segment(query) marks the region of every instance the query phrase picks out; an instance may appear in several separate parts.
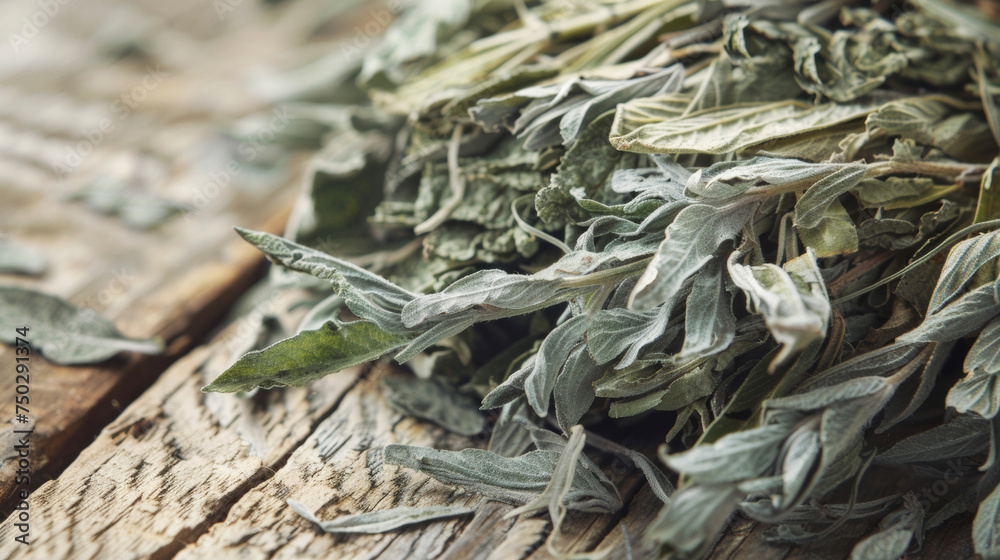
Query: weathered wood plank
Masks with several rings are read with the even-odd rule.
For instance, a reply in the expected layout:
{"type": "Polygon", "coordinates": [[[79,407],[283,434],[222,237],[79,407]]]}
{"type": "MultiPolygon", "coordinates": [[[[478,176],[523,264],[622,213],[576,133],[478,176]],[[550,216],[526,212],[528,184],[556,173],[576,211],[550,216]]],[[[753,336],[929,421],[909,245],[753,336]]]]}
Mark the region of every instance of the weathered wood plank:
{"type": "Polygon", "coordinates": [[[199,348],[176,363],[91,444],[58,478],[45,484],[30,496],[31,532],[30,547],[14,542],[13,516],[0,527],[0,558],[168,558],[226,513],[230,506],[271,474],[356,381],[360,368],[325,378],[309,389],[292,389],[261,392],[248,400],[229,396],[224,402],[199,392],[207,378],[217,374],[212,362],[232,359],[226,352],[227,333],[221,334],[215,346],[199,348]]]}
{"type": "MultiPolygon", "coordinates": [[[[381,463],[381,450],[390,443],[403,443],[455,450],[482,443],[448,434],[438,428],[395,413],[379,394],[374,379],[385,373],[380,370],[351,390],[335,411],[288,460],[275,476],[250,492],[231,509],[226,520],[212,527],[203,537],[177,555],[178,560],[207,557],[274,558],[309,557],[365,559],[382,558],[502,559],[552,559],[544,544],[553,527],[547,515],[509,519],[503,518],[513,507],[498,503],[480,503],[480,497],[462,495],[419,473],[381,463]],[[285,505],[290,498],[317,510],[320,519],[399,506],[478,505],[473,517],[434,523],[381,535],[326,535],[298,516],[285,505]]],[[[570,514],[557,541],[558,550],[577,552],[593,549],[607,534],[617,531],[618,517],[592,514],[570,514]]],[[[621,483],[627,503],[642,486],[641,477],[632,473],[621,483]]],[[[620,547],[609,558],[625,557],[624,549],[620,547]]],[[[634,517],[628,521],[641,531],[634,517]]]]}
{"type": "MultiPolygon", "coordinates": [[[[135,267],[136,287],[125,291],[120,297],[122,304],[118,311],[105,313],[128,335],[136,337],[160,336],[170,344],[167,357],[127,355],[94,367],[64,367],[48,365],[38,356],[32,356],[30,407],[34,428],[32,436],[32,473],[37,476],[55,472],[88,443],[89,437],[118,413],[112,401],[128,403],[152,383],[167,364],[188,348],[218,320],[240,292],[246,289],[258,274],[262,260],[258,252],[238,239],[224,241],[221,237],[201,246],[191,257],[158,249],[175,242],[188,242],[174,238],[154,246],[146,266],[135,267]],[[209,256],[213,249],[223,256],[221,260],[209,256]]],[[[9,424],[0,434],[0,448],[4,461],[0,469],[0,497],[6,499],[14,489],[13,427],[9,424]]],[[[278,195],[279,202],[272,215],[250,220],[263,229],[279,230],[291,200],[287,195],[278,195]]],[[[14,384],[5,382],[0,388],[0,413],[5,418],[13,418],[14,384]]],[[[0,378],[13,379],[14,357],[12,348],[4,347],[0,351],[0,378]]],[[[80,304],[80,296],[69,298],[80,304]]]]}
{"type": "Polygon", "coordinates": [[[635,560],[651,560],[656,557],[655,551],[650,549],[645,542],[646,530],[658,514],[663,506],[663,502],[644,484],[629,503],[624,515],[618,525],[604,537],[597,549],[602,550],[609,548],[615,550],[611,557],[626,558],[630,556],[635,560]],[[623,524],[627,532],[628,543],[626,537],[622,530],[623,524]],[[628,548],[629,552],[624,551],[628,548]]]}
{"type": "Polygon", "coordinates": [[[459,494],[421,474],[382,463],[381,450],[390,443],[403,443],[453,449],[467,447],[472,441],[402,415],[392,410],[379,392],[375,379],[386,372],[384,367],[378,367],[347,394],[334,412],[322,422],[273,477],[249,492],[233,506],[225,520],[215,525],[195,543],[180,552],[176,559],[238,556],[242,558],[432,558],[441,554],[467,519],[440,521],[379,535],[328,535],[295,514],[286,504],[286,500],[294,499],[315,510],[321,520],[339,515],[406,505],[452,504],[459,505],[479,503],[480,497],[459,494]]]}
{"type": "MultiPolygon", "coordinates": [[[[0,284],[22,286],[60,296],[112,319],[127,336],[145,338],[158,335],[168,342],[168,355],[152,357],[126,354],[94,367],[56,367],[32,355],[29,424],[13,426],[7,422],[14,416],[13,351],[0,346],[0,379],[12,380],[0,386],[0,516],[10,512],[14,487],[14,428],[32,427],[32,488],[58,473],[120,409],[156,381],[156,376],[203,337],[261,272],[262,256],[232,233],[233,224],[280,233],[298,189],[294,170],[304,158],[277,159],[267,173],[244,168],[232,174],[237,145],[219,133],[219,124],[247,112],[266,109],[266,103],[250,94],[245,75],[248,66],[275,61],[282,46],[293,52],[312,24],[292,9],[292,24],[272,25],[255,4],[220,19],[210,1],[186,0],[171,3],[143,2],[128,6],[104,1],[66,5],[17,55],[0,61],[0,73],[7,79],[0,100],[0,231],[46,255],[51,269],[39,279],[0,275],[0,284]],[[192,207],[192,211],[149,231],[132,230],[115,217],[97,214],[64,197],[100,181],[125,184],[128,188],[192,207]],[[120,25],[123,38],[132,32],[145,51],[142,58],[113,58],[96,34],[110,22],[120,25]],[[270,52],[259,52],[261,43],[269,43],[270,52]]],[[[0,5],[4,20],[18,21],[40,9],[32,3],[0,5]]]]}

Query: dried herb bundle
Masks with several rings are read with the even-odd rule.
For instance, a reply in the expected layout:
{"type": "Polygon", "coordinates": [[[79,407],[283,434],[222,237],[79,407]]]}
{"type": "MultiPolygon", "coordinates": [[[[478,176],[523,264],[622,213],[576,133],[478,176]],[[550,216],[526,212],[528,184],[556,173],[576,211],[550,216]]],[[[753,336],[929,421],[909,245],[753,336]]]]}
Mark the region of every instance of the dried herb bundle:
{"type": "MultiPolygon", "coordinates": [[[[630,458],[666,505],[646,537],[664,558],[698,558],[709,549],[733,512],[773,525],[772,538],[798,543],[825,538],[849,518],[881,517],[880,531],[856,544],[856,558],[895,558],[920,547],[924,531],[977,506],[973,534],[976,550],[986,558],[1000,558],[1000,464],[997,460],[1000,400],[1000,159],[1000,25],[968,6],[933,0],[849,8],[848,3],[634,0],[591,3],[455,0],[418,4],[399,15],[383,41],[356,64],[356,84],[372,102],[364,106],[302,101],[294,111],[323,145],[284,238],[240,229],[240,234],[278,264],[270,281],[311,288],[317,299],[300,333],[244,356],[204,390],[232,392],[303,383],[386,354],[433,381],[388,390],[394,405],[463,434],[482,430],[484,420],[458,393],[473,394],[492,415],[489,449],[454,452],[390,445],[384,459],[528,511],[547,508],[558,526],[567,510],[614,512],[623,504],[614,484],[583,451],[585,443],[630,458]],[[982,476],[954,501],[924,508],[913,493],[855,500],[869,465],[942,461],[960,456],[982,460],[982,476]],[[631,416],[681,482],[679,491],[649,458],[596,435],[631,416]],[[839,488],[856,489],[848,503],[825,502],[839,488]]],[[[406,511],[399,518],[423,519],[440,513],[406,511]]]]}

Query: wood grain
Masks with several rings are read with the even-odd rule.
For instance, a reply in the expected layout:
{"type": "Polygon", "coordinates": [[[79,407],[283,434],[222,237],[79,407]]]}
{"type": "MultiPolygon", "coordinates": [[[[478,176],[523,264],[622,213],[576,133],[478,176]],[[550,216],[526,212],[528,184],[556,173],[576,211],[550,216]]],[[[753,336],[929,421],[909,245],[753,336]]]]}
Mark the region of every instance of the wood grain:
{"type": "MultiPolygon", "coordinates": [[[[50,271],[37,279],[0,274],[0,284],[16,285],[56,295],[111,319],[128,337],[160,337],[168,343],[166,356],[121,355],[105,363],[84,367],[58,367],[32,355],[29,423],[14,425],[14,351],[0,346],[0,379],[12,380],[0,385],[0,514],[5,515],[13,508],[15,428],[31,428],[32,488],[59,473],[121,409],[149,387],[163,370],[205,336],[263,271],[261,254],[232,233],[233,224],[280,233],[298,190],[296,172],[304,156],[278,158],[259,169],[228,173],[237,145],[222,133],[221,122],[249,112],[268,110],[265,102],[246,94],[245,80],[235,78],[247,65],[269,59],[231,58],[228,64],[215,55],[267,37],[274,47],[302,40],[302,28],[265,32],[259,38],[226,30],[235,25],[245,25],[244,33],[267,26],[254,7],[221,21],[208,2],[183,0],[165,9],[153,1],[126,7],[113,2],[69,3],[21,52],[0,64],[6,85],[0,89],[0,200],[0,232],[46,255],[50,271]],[[116,217],[94,212],[66,196],[103,181],[188,206],[191,211],[149,231],[133,230],[116,217]],[[101,28],[113,21],[125,37],[134,32],[145,53],[138,57],[111,57],[99,38],[101,28]],[[109,132],[94,132],[105,119],[113,125],[109,132]],[[190,36],[192,21],[202,22],[204,29],[190,36]],[[220,102],[217,108],[197,102],[200,97],[220,102]],[[176,54],[200,51],[198,56],[186,60],[176,54]],[[225,73],[210,73],[210,65],[225,67],[225,73]],[[150,68],[164,76],[148,80],[150,68]],[[59,57],[72,51],[71,64],[59,57]],[[65,174],[57,166],[71,161],[65,174]],[[216,83],[228,74],[225,88],[216,83]]],[[[4,20],[15,21],[40,9],[32,3],[7,3],[0,8],[4,20]]]]}
{"type": "Polygon", "coordinates": [[[225,336],[220,335],[218,345],[196,349],[172,366],[143,396],[127,408],[57,479],[46,483],[31,495],[31,547],[15,543],[11,518],[0,529],[0,558],[168,558],[221,517],[231,505],[272,474],[320,420],[356,381],[359,368],[320,380],[312,389],[294,389],[263,392],[243,400],[231,395],[222,402],[199,390],[216,372],[205,372],[214,355],[225,352],[225,336]]]}

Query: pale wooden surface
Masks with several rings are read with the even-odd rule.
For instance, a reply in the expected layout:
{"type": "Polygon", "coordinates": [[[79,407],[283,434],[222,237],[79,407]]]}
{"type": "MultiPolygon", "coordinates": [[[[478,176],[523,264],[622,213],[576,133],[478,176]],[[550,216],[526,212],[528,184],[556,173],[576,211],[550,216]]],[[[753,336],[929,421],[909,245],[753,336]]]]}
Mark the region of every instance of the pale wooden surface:
{"type": "MultiPolygon", "coordinates": [[[[233,224],[280,232],[295,196],[300,157],[276,162],[267,174],[241,173],[201,205],[196,197],[206,193],[212,172],[226,168],[236,146],[220,134],[221,124],[240,115],[268,109],[267,104],[247,93],[245,76],[255,64],[273,61],[289,42],[302,40],[302,21],[295,30],[276,25],[252,3],[220,21],[209,2],[188,0],[182,2],[125,4],[108,1],[66,4],[21,50],[0,56],[0,201],[0,232],[45,254],[51,269],[39,279],[0,274],[0,284],[23,286],[59,296],[110,318],[129,337],[161,336],[169,344],[166,356],[150,357],[126,354],[94,367],[56,367],[33,355],[30,402],[33,483],[35,487],[70,462],[102,427],[154,381],[160,373],[214,327],[230,305],[262,272],[263,258],[231,232],[233,224]],[[65,196],[99,181],[112,179],[197,210],[150,231],[131,230],[116,218],[97,214],[65,196]],[[143,57],[115,59],[107,54],[114,45],[101,39],[110,27],[125,37],[132,33],[149,52],[143,57]],[[73,148],[79,156],[82,141],[86,155],[66,175],[55,168],[73,148]],[[141,98],[122,116],[115,104],[142,88],[141,98]],[[106,118],[115,124],[113,130],[98,138],[92,132],[106,118]],[[166,77],[143,81],[153,67],[166,77]],[[273,51],[261,53],[268,41],[273,51]]],[[[0,345],[0,379],[11,381],[0,384],[0,513],[9,513],[13,488],[13,427],[6,421],[14,416],[13,351],[0,345]]],[[[0,5],[0,22],[14,24],[40,10],[36,2],[8,2],[0,5]]],[[[281,21],[303,19],[290,9],[281,21]]]]}

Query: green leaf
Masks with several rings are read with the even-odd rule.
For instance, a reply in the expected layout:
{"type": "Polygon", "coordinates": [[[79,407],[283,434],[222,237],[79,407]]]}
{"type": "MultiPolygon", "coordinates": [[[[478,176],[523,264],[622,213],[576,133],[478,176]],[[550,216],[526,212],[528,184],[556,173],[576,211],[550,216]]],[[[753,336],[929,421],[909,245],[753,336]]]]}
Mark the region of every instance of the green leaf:
{"type": "Polygon", "coordinates": [[[577,423],[590,408],[596,398],[594,384],[603,374],[605,367],[599,366],[590,355],[587,350],[586,344],[582,343],[573,349],[557,377],[552,390],[555,413],[558,425],[565,431],[577,423]]]}
{"type": "Polygon", "coordinates": [[[691,292],[686,300],[685,333],[683,347],[677,355],[677,360],[684,360],[711,355],[728,347],[735,337],[736,321],[732,308],[732,296],[726,287],[721,258],[715,258],[695,277],[691,292]]]}
{"type": "Polygon", "coordinates": [[[701,558],[716,541],[717,534],[723,529],[743,494],[732,485],[693,485],[682,489],[672,496],[670,504],[664,507],[646,531],[647,542],[656,545],[661,556],[689,559],[701,558]]]}
{"type": "Polygon", "coordinates": [[[803,245],[813,250],[818,258],[824,258],[844,254],[849,254],[857,252],[859,248],[858,232],[852,219],[840,201],[834,199],[819,218],[817,226],[809,228],[800,226],[796,228],[803,245]]]}
{"type": "MultiPolygon", "coordinates": [[[[980,191],[976,210],[973,222],[979,223],[997,219],[1000,219],[1000,157],[996,157],[991,163],[983,175],[980,186],[980,191]]],[[[996,116],[1000,120],[1000,113],[996,116]]],[[[998,122],[996,126],[1000,126],[998,122]]]]}
{"type": "MultiPolygon", "coordinates": [[[[549,484],[562,453],[554,451],[537,450],[515,458],[504,457],[485,450],[471,448],[460,451],[441,451],[420,447],[392,443],[384,448],[384,462],[420,471],[446,484],[457,485],[469,491],[483,495],[488,498],[516,505],[522,505],[530,502],[540,495],[549,484]]],[[[611,494],[603,482],[587,469],[576,469],[570,488],[562,502],[568,509],[591,512],[614,513],[621,507],[620,499],[611,494]]]]}
{"type": "Polygon", "coordinates": [[[685,281],[709,262],[722,243],[735,237],[750,219],[758,206],[753,203],[736,202],[720,207],[696,203],[681,211],[666,231],[666,237],[631,293],[629,307],[638,310],[649,309],[673,299],[685,281]]]}
{"type": "Polygon", "coordinates": [[[660,307],[640,312],[621,308],[601,310],[592,315],[587,326],[587,347],[591,355],[598,364],[605,364],[625,353],[616,365],[615,369],[621,369],[629,366],[637,360],[640,350],[665,334],[669,320],[672,302],[667,302],[660,307]]]}
{"type": "Polygon", "coordinates": [[[580,291],[568,289],[557,279],[523,275],[509,274],[501,270],[487,268],[460,279],[438,293],[422,296],[406,304],[402,311],[402,321],[406,327],[413,328],[423,324],[440,322],[463,311],[474,310],[484,318],[492,311],[497,310],[526,312],[538,306],[548,306],[559,300],[569,299],[580,291]]]}
{"type": "Polygon", "coordinates": [[[404,345],[410,340],[411,336],[386,333],[369,321],[357,321],[346,323],[330,320],[322,328],[302,332],[290,338],[278,342],[262,350],[249,352],[243,356],[210,384],[202,388],[202,392],[225,392],[248,391],[258,387],[267,388],[278,386],[302,387],[309,382],[353,366],[375,359],[404,345]]]}
{"type": "Polygon", "coordinates": [[[298,502],[290,499],[286,502],[297,514],[320,527],[326,533],[351,533],[372,534],[383,533],[414,524],[440,519],[472,514],[474,509],[458,506],[435,506],[415,508],[411,507],[400,507],[384,510],[341,516],[331,521],[321,521],[315,517],[314,513],[298,502]]]}
{"type": "Polygon", "coordinates": [[[949,422],[903,439],[877,455],[875,461],[879,463],[906,463],[943,460],[974,455],[987,448],[990,438],[989,421],[974,415],[960,414],[949,422]]]}
{"type": "Polygon", "coordinates": [[[587,325],[585,315],[581,315],[571,318],[555,328],[549,334],[542,342],[530,372],[524,381],[524,389],[529,404],[538,416],[545,417],[548,413],[550,396],[558,375],[576,346],[581,342],[584,331],[587,325]]]}
{"type": "Polygon", "coordinates": [[[782,349],[772,362],[771,369],[782,363],[792,355],[800,351],[813,341],[825,337],[831,314],[831,308],[824,283],[813,252],[809,252],[788,262],[780,268],[774,265],[745,266],[735,262],[736,253],[729,259],[728,266],[733,282],[746,293],[756,310],[763,315],[766,323],[774,339],[782,345],[782,349]]]}
{"type": "Polygon", "coordinates": [[[867,169],[864,164],[852,164],[837,170],[810,186],[796,204],[794,224],[798,227],[815,228],[826,215],[826,211],[837,199],[841,195],[855,188],[864,177],[867,169]]]}
{"type": "Polygon", "coordinates": [[[111,322],[90,309],[76,307],[59,298],[39,292],[13,287],[0,286],[0,341],[14,346],[18,337],[15,329],[29,327],[28,336],[20,337],[29,341],[31,349],[40,351],[51,363],[66,365],[92,364],[103,361],[123,351],[129,351],[147,354],[160,354],[163,350],[163,342],[157,339],[142,340],[125,337],[111,322]]]}
{"type": "Polygon", "coordinates": [[[979,504],[972,529],[972,534],[975,551],[988,560],[994,560],[1000,557],[1000,484],[979,504]]]}
{"type": "Polygon", "coordinates": [[[1000,229],[989,233],[983,234],[962,242],[957,245],[950,251],[928,307],[928,313],[934,313],[938,311],[957,295],[958,291],[962,289],[982,266],[1000,256],[1000,229]]]}
{"type": "Polygon", "coordinates": [[[865,538],[856,544],[851,553],[851,560],[896,560],[904,556],[915,535],[919,542],[922,538],[924,511],[915,494],[910,493],[904,496],[903,506],[885,516],[879,523],[877,527],[878,532],[865,538]]]}
{"type": "Polygon", "coordinates": [[[818,106],[791,100],[763,103],[738,104],[709,109],[683,115],[678,114],[674,108],[674,97],[637,100],[619,105],[609,140],[617,149],[630,152],[679,154],[694,153],[720,154],[739,151],[764,142],[825,128],[864,117],[876,108],[870,104],[823,104],[818,106]]]}
{"type": "Polygon", "coordinates": [[[416,295],[358,266],[272,234],[239,228],[234,228],[243,238],[266,254],[268,258],[289,269],[331,281],[339,295],[343,297],[349,309],[358,316],[376,323],[382,330],[396,334],[411,332],[401,320],[401,312],[406,304],[414,300],[416,295]]]}
{"type": "Polygon", "coordinates": [[[699,484],[709,485],[731,483],[762,476],[772,469],[780,451],[783,443],[791,431],[791,427],[784,424],[773,424],[727,435],[712,444],[699,445],[686,452],[667,456],[663,459],[670,468],[682,473],[699,484]]]}

